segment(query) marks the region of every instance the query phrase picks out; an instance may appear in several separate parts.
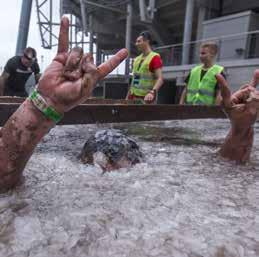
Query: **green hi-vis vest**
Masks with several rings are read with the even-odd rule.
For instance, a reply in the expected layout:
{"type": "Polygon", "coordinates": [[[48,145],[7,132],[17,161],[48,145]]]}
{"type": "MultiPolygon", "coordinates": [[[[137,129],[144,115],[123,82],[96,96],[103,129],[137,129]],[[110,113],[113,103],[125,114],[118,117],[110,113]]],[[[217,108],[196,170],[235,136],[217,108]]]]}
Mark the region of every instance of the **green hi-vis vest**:
{"type": "Polygon", "coordinates": [[[224,68],[221,66],[217,65],[213,65],[206,73],[200,81],[201,76],[202,66],[203,65],[199,65],[191,70],[191,72],[189,80],[187,87],[187,98],[186,100],[187,104],[191,104],[196,105],[200,104],[203,105],[211,105],[215,104],[215,88],[217,84],[217,79],[216,81],[215,75],[222,72],[224,68]]]}
{"type": "Polygon", "coordinates": [[[151,72],[150,73],[149,67],[150,63],[154,56],[159,55],[158,53],[152,51],[144,59],[143,54],[142,54],[135,58],[133,65],[133,76],[131,84],[130,92],[135,95],[138,96],[143,96],[147,95],[148,92],[153,89],[154,86],[156,81],[155,74],[151,72]]]}

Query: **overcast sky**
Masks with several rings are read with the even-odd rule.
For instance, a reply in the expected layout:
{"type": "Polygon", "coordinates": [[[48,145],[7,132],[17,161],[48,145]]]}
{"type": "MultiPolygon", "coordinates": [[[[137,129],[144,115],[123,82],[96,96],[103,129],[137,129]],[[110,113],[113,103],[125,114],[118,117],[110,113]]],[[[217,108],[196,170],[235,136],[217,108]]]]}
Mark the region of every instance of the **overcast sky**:
{"type": "MultiPolygon", "coordinates": [[[[0,69],[3,68],[7,60],[11,57],[15,55],[16,45],[20,16],[21,7],[22,3],[22,0],[9,0],[5,1],[1,1],[0,18],[0,33],[1,37],[0,44],[0,69]]],[[[38,55],[38,59],[39,65],[43,68],[48,64],[54,55],[56,49],[50,50],[46,50],[41,47],[41,43],[39,31],[39,27],[37,23],[37,16],[36,12],[35,1],[33,1],[33,6],[31,15],[30,28],[29,36],[27,45],[34,47],[37,51],[38,55]]]]}
{"type": "MultiPolygon", "coordinates": [[[[0,70],[1,72],[9,58],[13,57],[15,55],[16,45],[17,38],[19,25],[20,15],[22,0],[1,0],[0,17],[0,33],[1,37],[0,44],[0,70]]],[[[50,62],[54,56],[56,51],[56,47],[51,50],[42,49],[41,45],[41,40],[40,35],[35,4],[35,0],[33,0],[33,4],[30,23],[30,28],[27,46],[30,46],[36,49],[37,53],[38,61],[42,71],[50,62]]],[[[59,0],[52,1],[56,6],[53,7],[54,11],[53,18],[54,22],[59,22],[59,0]]],[[[124,64],[122,64],[112,73],[124,73],[124,64]]]]}

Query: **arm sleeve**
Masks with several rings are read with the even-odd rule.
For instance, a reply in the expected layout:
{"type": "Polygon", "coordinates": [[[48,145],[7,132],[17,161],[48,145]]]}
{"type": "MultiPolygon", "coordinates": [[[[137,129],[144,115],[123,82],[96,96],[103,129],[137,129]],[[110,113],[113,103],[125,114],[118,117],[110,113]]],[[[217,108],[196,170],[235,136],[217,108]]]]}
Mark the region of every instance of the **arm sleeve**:
{"type": "Polygon", "coordinates": [[[8,60],[4,68],[4,71],[9,74],[13,73],[15,70],[15,62],[13,58],[12,58],[8,60]]]}
{"type": "Polygon", "coordinates": [[[162,68],[163,65],[161,57],[158,55],[157,55],[153,57],[151,61],[149,66],[149,70],[152,72],[157,69],[162,68]]]}
{"type": "Polygon", "coordinates": [[[36,61],[34,64],[34,68],[33,73],[34,71],[35,75],[40,73],[40,68],[38,63],[36,61]]]}
{"type": "MultiPolygon", "coordinates": [[[[226,80],[226,72],[225,74],[224,70],[220,73],[226,80]]],[[[219,84],[217,83],[215,88],[216,92],[219,88],[219,84]]]]}
{"type": "Polygon", "coordinates": [[[190,72],[185,79],[184,81],[187,85],[188,84],[190,77],[190,72]]]}

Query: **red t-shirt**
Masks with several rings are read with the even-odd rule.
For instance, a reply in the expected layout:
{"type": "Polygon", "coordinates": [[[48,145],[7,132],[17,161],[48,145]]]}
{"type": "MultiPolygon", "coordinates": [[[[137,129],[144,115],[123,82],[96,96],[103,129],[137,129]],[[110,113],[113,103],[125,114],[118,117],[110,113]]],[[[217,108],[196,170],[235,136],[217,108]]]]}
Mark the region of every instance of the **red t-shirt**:
{"type": "Polygon", "coordinates": [[[149,69],[151,72],[155,72],[153,71],[160,68],[162,68],[163,65],[161,57],[158,55],[157,55],[153,57],[149,65],[149,69]]]}

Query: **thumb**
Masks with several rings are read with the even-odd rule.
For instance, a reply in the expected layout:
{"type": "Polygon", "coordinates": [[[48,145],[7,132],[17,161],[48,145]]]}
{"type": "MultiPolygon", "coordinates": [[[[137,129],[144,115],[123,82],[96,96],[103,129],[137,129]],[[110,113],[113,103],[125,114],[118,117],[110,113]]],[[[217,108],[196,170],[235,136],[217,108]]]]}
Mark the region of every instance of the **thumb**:
{"type": "Polygon", "coordinates": [[[257,85],[259,81],[259,69],[256,69],[253,74],[252,81],[251,79],[250,86],[251,86],[255,88],[256,88],[257,85]]]}
{"type": "Polygon", "coordinates": [[[231,92],[229,88],[228,84],[224,77],[220,74],[216,74],[215,77],[218,83],[220,90],[220,91],[222,98],[224,107],[229,108],[232,106],[231,101],[231,92]]]}

